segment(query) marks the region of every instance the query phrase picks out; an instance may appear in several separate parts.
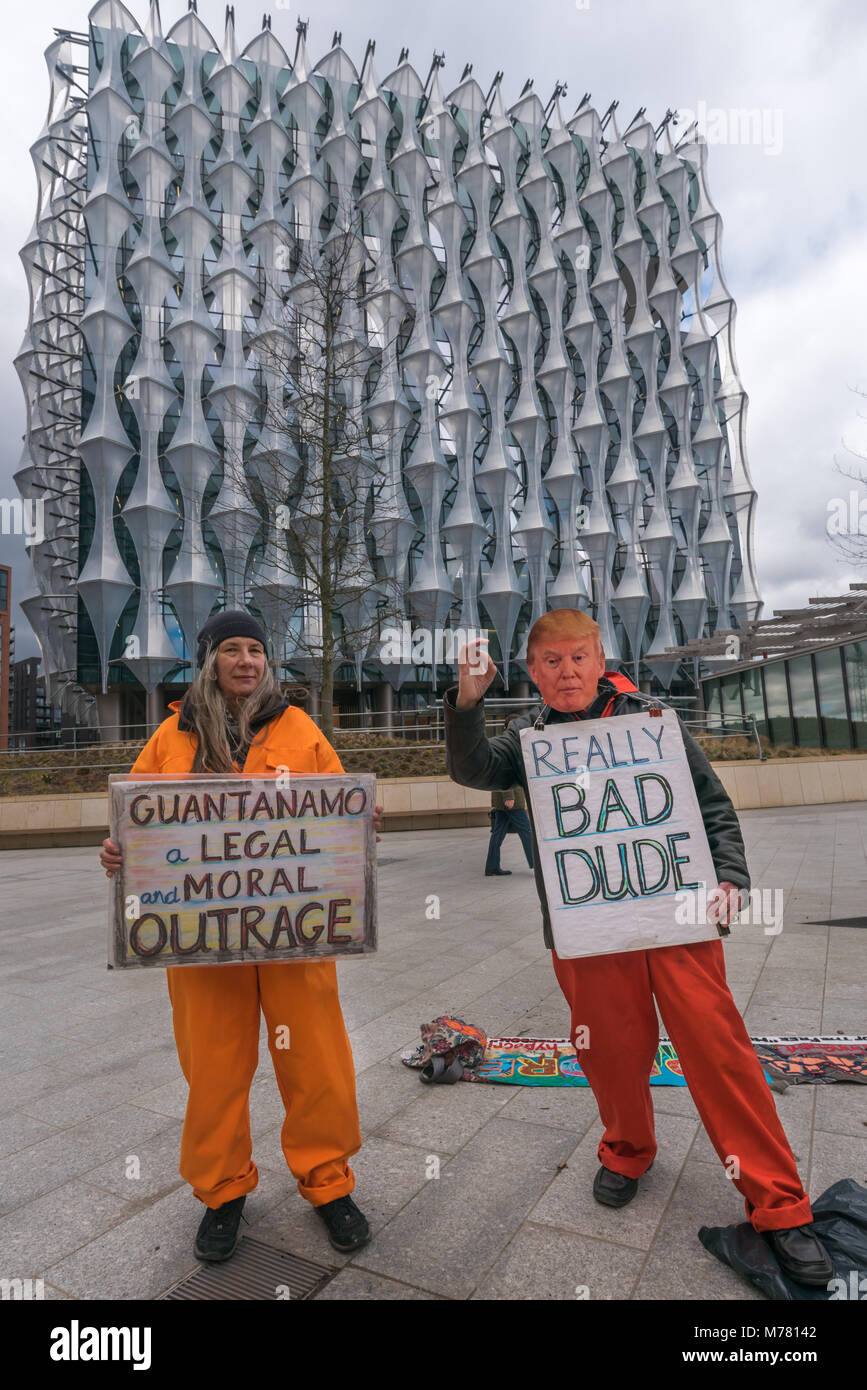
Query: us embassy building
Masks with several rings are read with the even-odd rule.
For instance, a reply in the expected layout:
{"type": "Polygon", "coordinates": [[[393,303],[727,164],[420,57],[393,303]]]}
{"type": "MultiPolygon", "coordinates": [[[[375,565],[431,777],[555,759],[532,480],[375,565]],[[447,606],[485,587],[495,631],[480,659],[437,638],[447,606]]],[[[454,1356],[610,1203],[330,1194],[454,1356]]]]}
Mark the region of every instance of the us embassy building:
{"type": "Polygon", "coordinates": [[[423,80],[403,51],[394,70],[378,76],[371,41],[358,69],[335,34],[331,50],[313,63],[299,22],[291,58],[264,16],[262,31],[241,50],[231,6],[220,43],[191,8],[165,33],[156,2],[141,25],[118,0],[99,0],[84,32],[60,30],[46,52],[51,91],[46,125],[32,149],[38,180],[37,220],[22,255],[32,294],[28,331],[16,362],[27,399],[27,431],[17,487],[35,517],[25,611],[40,641],[51,696],[110,736],[158,720],[195,673],[195,633],[213,610],[247,606],[265,621],[282,678],[316,684],[321,595],[288,557],[299,480],[310,463],[292,428],[294,401],[275,364],[286,304],[303,301],[299,254],[324,248],[340,226],[357,236],[359,297],[342,311],[339,331],[369,368],[346,382],[342,404],[361,418],[370,448],[357,459],[358,488],[339,510],[335,709],[379,719],[429,701],[456,679],[456,665],[382,656],[382,623],[400,618],[401,632],[486,629],[508,695],[529,696],[525,635],[536,617],[556,605],[589,610],[600,624],[607,657],[647,690],[691,693],[695,671],[667,650],[757,619],[761,606],[753,564],[754,495],[744,446],[746,402],[734,355],[735,306],[721,274],[721,218],[708,196],[705,142],[694,127],[677,136],[671,111],[656,129],[641,110],[620,130],[614,102],[601,117],[586,96],[570,116],[559,84],[545,103],[528,83],[510,106],[498,72],[486,91],[467,68],[447,93],[438,53],[423,80]],[[244,474],[286,497],[288,528],[240,486],[230,458],[242,457],[244,474]],[[285,429],[273,425],[285,402],[285,429]]]}

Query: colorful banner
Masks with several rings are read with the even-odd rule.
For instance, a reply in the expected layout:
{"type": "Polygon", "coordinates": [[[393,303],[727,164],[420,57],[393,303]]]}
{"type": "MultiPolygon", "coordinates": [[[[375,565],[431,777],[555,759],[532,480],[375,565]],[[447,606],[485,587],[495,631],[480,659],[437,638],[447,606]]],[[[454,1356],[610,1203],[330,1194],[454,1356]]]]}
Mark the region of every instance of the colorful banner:
{"type": "Polygon", "coordinates": [[[375,776],[326,774],[316,776],[288,774],[276,779],[197,775],[142,778],[127,774],[110,778],[111,838],[122,850],[123,866],[113,883],[108,962],[114,968],[343,958],[376,949],[375,776]]]}
{"type": "Polygon", "coordinates": [[[774,1036],[752,1038],[757,1054],[765,1069],[780,1089],[788,1085],[807,1084],[828,1084],[839,1081],[851,1081],[867,1085],[867,1037],[859,1035],[838,1036],[832,1037],[812,1037],[806,1038],[774,1036]]]}
{"type": "MultiPolygon", "coordinates": [[[[766,1079],[775,1089],[780,1090],[791,1084],[828,1084],[844,1080],[867,1085],[867,1035],[839,1035],[834,1037],[759,1036],[751,1038],[766,1079]]],[[[585,1086],[589,1084],[579,1064],[575,1048],[568,1039],[500,1038],[488,1038],[483,1060],[471,1079],[520,1085],[585,1086]]],[[[686,1086],[673,1044],[663,1037],[659,1044],[650,1077],[651,1086],[686,1086]]]]}
{"type": "MultiPolygon", "coordinates": [[[[477,1073],[478,1080],[514,1084],[552,1086],[589,1086],[579,1063],[575,1048],[568,1039],[503,1038],[488,1038],[484,1059],[477,1073]]],[[[650,1076],[650,1085],[686,1086],[673,1045],[667,1041],[660,1041],[650,1076]]]]}

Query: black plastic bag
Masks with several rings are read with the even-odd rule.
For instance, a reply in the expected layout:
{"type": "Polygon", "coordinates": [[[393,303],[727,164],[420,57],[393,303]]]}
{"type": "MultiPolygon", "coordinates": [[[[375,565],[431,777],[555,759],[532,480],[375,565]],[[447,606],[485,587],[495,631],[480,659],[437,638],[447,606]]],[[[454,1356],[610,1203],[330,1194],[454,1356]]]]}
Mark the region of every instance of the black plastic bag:
{"type": "Polygon", "coordinates": [[[699,1238],[706,1249],[754,1285],[770,1299],[778,1301],[826,1301],[867,1299],[867,1189],[851,1179],[844,1179],[830,1186],[811,1206],[814,1220],[810,1228],[828,1253],[834,1268],[834,1275],[829,1288],[800,1285],[781,1269],[770,1243],[747,1222],[734,1226],[699,1229],[699,1238]]]}

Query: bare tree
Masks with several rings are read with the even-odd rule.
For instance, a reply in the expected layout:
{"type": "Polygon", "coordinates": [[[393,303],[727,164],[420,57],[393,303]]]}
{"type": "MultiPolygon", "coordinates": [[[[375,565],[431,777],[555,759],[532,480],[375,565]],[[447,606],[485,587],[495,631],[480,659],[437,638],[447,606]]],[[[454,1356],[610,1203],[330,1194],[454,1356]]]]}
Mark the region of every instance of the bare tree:
{"type": "Polygon", "coordinates": [[[397,582],[377,560],[376,539],[388,541],[389,519],[402,535],[413,528],[400,487],[399,451],[388,446],[407,425],[391,411],[378,412],[370,405],[401,326],[389,338],[389,326],[371,317],[368,295],[369,258],[357,215],[339,228],[333,226],[321,245],[286,241],[276,258],[286,277],[263,301],[279,307],[265,323],[261,317],[254,338],[258,403],[226,456],[225,468],[250,520],[261,520],[258,558],[246,583],[272,632],[292,633],[292,663],[304,671],[320,694],[320,724],[327,738],[333,734],[334,672],[342,660],[354,660],[357,674],[384,624],[399,623],[406,615],[397,582]],[[372,525],[375,501],[384,487],[386,493],[372,525]]]}

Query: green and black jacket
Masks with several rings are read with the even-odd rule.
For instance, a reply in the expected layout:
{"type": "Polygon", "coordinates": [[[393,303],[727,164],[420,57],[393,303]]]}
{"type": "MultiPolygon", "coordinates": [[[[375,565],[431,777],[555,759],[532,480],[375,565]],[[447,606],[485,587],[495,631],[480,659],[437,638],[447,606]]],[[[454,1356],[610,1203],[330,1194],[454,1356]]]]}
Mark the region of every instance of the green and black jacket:
{"type": "MultiPolygon", "coordinates": [[[[611,717],[642,712],[652,701],[643,693],[619,691],[605,675],[599,682],[597,699],[580,716],[557,711],[540,702],[531,713],[512,719],[503,734],[490,740],[485,733],[484,700],[465,712],[456,709],[458,686],[447,689],[444,699],[447,772],[456,783],[479,790],[506,791],[519,784],[527,797],[529,818],[533,829],[535,881],[542,912],[544,940],[549,949],[554,949],[546,896],[520,743],[520,731],[534,724],[541,715],[542,724],[601,717],[607,706],[611,717]]],[[[681,722],[681,731],[718,881],[728,881],[740,888],[749,889],[750,881],[742,834],[732,802],[700,747],[681,722]]]]}

